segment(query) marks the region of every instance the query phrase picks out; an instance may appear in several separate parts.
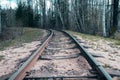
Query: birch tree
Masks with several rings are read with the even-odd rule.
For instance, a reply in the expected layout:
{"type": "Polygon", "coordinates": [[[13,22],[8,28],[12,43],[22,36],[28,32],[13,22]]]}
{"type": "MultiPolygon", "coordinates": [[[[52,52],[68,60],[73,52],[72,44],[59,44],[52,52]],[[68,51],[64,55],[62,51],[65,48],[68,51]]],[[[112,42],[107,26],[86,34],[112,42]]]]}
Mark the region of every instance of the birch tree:
{"type": "Polygon", "coordinates": [[[106,31],[106,20],[105,22],[106,18],[106,0],[103,0],[103,9],[102,20],[102,24],[103,32],[103,36],[106,37],[107,36],[106,31]]]}
{"type": "Polygon", "coordinates": [[[40,26],[42,26],[42,28],[48,28],[50,27],[56,29],[67,29],[74,30],[79,32],[91,34],[105,36],[109,36],[109,33],[114,33],[116,30],[118,26],[118,14],[119,6],[118,8],[119,2],[119,0],[36,0],[36,4],[34,4],[35,8],[34,8],[36,12],[33,13],[37,13],[39,16],[40,17],[36,16],[36,18],[40,18],[39,19],[40,26]],[[48,7],[47,4],[48,1],[52,4],[49,7],[49,9],[46,8],[48,7]]]}

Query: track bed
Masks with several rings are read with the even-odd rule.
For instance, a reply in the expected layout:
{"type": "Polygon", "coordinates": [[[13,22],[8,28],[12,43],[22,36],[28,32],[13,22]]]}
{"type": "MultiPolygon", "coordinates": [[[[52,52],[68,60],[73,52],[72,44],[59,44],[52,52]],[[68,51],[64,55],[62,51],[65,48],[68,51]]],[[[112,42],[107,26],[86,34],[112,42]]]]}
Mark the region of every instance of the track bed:
{"type": "Polygon", "coordinates": [[[56,31],[54,31],[54,36],[53,38],[49,43],[45,50],[40,57],[34,66],[30,69],[30,74],[24,79],[32,79],[33,77],[33,79],[37,78],[35,79],[42,77],[40,78],[55,79],[56,76],[56,80],[58,79],[59,80],[59,79],[62,80],[60,79],[67,80],[94,80],[98,79],[96,77],[97,75],[90,72],[92,69],[85,58],[82,56],[81,52],[77,46],[72,39],[67,36],[64,34],[60,32],[56,31]]]}
{"type": "Polygon", "coordinates": [[[39,47],[19,69],[8,79],[11,80],[112,80],[111,76],[107,73],[101,65],[99,65],[92,55],[89,54],[85,49],[74,37],[69,34],[65,32],[54,31],[50,30],[50,32],[43,40],[40,46],[39,47]]]}

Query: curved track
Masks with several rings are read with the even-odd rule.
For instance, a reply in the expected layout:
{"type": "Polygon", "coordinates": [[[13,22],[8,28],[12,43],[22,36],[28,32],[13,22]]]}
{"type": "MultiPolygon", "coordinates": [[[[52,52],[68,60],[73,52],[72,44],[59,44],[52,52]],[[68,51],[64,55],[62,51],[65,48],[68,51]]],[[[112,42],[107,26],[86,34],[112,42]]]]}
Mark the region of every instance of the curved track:
{"type": "Polygon", "coordinates": [[[24,78],[24,80],[45,80],[43,79],[52,80],[112,80],[112,79],[100,65],[94,60],[92,56],[87,53],[84,49],[77,41],[77,40],[70,35],[64,32],[54,31],[54,36],[53,35],[53,33],[49,34],[47,39],[46,39],[38,50],[37,49],[36,55],[35,55],[30,59],[25,63],[27,65],[25,65],[17,72],[11,76],[9,80],[20,80],[24,78]],[[20,74],[23,70],[22,77],[20,74]],[[33,57],[34,61],[32,61],[32,59],[33,57]],[[33,62],[32,64],[30,63],[33,62]],[[51,37],[53,36],[53,38],[51,37]],[[49,42],[49,44],[47,43],[49,42]],[[45,47],[45,51],[44,49],[45,47]],[[48,47],[47,45],[48,44],[48,47]],[[40,54],[37,54],[38,53],[40,54]]]}

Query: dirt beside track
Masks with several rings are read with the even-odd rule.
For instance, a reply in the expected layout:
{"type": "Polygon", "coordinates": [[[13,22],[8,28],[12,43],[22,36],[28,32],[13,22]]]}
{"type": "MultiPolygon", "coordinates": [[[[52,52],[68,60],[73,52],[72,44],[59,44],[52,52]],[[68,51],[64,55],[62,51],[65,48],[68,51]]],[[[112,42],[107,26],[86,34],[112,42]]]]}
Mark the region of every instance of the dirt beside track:
{"type": "MultiPolygon", "coordinates": [[[[4,59],[0,61],[0,80],[3,80],[7,78],[13,73],[20,68],[23,63],[30,57],[28,56],[31,56],[34,51],[38,48],[41,43],[40,41],[33,41],[30,43],[23,43],[21,47],[10,47],[4,50],[5,51],[0,51],[0,55],[3,55],[4,57],[4,59]]],[[[46,31],[44,31],[44,34],[46,34],[46,31]]],[[[42,37],[42,38],[46,35],[44,35],[40,37],[42,37]]]]}

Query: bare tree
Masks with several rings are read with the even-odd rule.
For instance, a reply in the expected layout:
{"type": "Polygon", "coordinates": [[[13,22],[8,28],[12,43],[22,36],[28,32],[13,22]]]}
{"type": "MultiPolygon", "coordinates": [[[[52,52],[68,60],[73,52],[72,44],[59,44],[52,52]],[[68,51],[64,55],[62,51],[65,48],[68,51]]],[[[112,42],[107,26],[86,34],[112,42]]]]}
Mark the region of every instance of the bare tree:
{"type": "Polygon", "coordinates": [[[43,7],[42,5],[43,9],[42,7],[43,19],[43,28],[46,28],[46,0],[43,0],[43,7]]]}
{"type": "Polygon", "coordinates": [[[0,33],[2,33],[2,29],[1,22],[1,5],[0,7],[0,33]]]}
{"type": "Polygon", "coordinates": [[[102,19],[102,23],[103,31],[103,36],[106,37],[107,36],[106,31],[106,20],[105,22],[106,18],[106,0],[103,0],[103,12],[102,17],[103,15],[102,19]]]}
{"type": "Polygon", "coordinates": [[[113,0],[113,20],[112,33],[114,33],[118,28],[118,11],[119,7],[118,9],[119,4],[119,0],[113,0]]]}
{"type": "MultiPolygon", "coordinates": [[[[68,29],[90,34],[99,35],[107,36],[111,33],[110,32],[114,33],[116,31],[118,24],[118,11],[119,7],[118,6],[119,0],[35,0],[36,1],[30,0],[25,0],[27,1],[21,0],[26,3],[31,4],[30,2],[33,2],[34,6],[33,11],[33,19],[38,18],[36,19],[40,21],[38,21],[41,28],[47,28],[64,29],[68,29]],[[50,7],[48,10],[46,6],[48,1],[51,3],[50,7]],[[37,14],[36,16],[34,15],[37,14]]],[[[24,11],[27,12],[28,10],[24,11]]],[[[30,23],[32,23],[31,21],[30,23]]],[[[30,21],[30,18],[29,19],[30,21]]]]}

